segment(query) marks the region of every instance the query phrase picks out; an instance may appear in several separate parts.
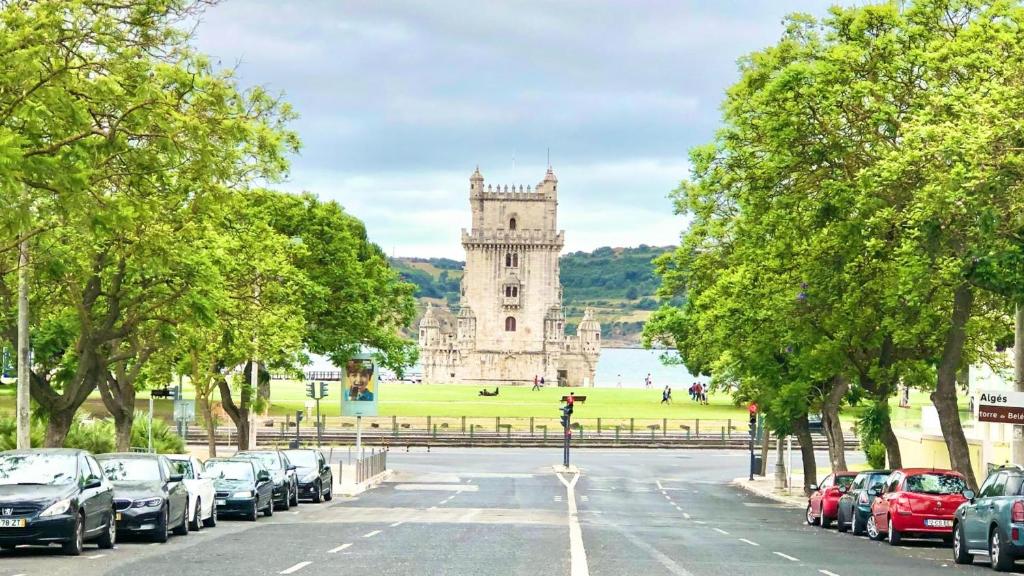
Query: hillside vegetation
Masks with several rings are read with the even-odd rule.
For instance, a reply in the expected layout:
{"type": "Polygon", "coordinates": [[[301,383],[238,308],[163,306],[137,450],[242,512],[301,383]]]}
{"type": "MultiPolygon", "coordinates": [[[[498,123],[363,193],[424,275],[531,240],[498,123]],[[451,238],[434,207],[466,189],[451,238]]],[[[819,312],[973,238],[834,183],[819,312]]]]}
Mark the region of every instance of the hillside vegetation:
{"type": "MultiPolygon", "coordinates": [[[[567,332],[571,334],[587,306],[594,308],[602,327],[603,335],[608,345],[631,346],[637,344],[639,334],[645,321],[658,304],[654,297],[659,282],[653,272],[652,258],[671,251],[671,247],[640,246],[631,248],[602,247],[592,252],[574,252],[563,255],[560,260],[560,276],[564,291],[564,306],[569,325],[567,332]]],[[[464,262],[443,258],[396,258],[391,261],[403,278],[417,286],[417,297],[424,308],[427,301],[437,304],[444,303],[453,308],[457,307],[464,262]]]]}

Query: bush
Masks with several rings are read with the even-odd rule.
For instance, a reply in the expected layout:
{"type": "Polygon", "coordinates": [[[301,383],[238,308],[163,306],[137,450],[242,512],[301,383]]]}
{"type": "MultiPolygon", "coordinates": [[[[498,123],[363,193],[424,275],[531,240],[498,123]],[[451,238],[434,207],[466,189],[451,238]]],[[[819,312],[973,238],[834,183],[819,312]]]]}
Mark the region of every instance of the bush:
{"type": "Polygon", "coordinates": [[[881,431],[885,423],[889,421],[888,403],[869,403],[857,424],[857,429],[862,449],[870,466],[877,469],[885,467],[886,450],[884,445],[881,441],[881,431]]]}
{"type": "MultiPolygon", "coordinates": [[[[112,419],[95,420],[78,414],[69,430],[63,446],[67,448],[83,449],[96,454],[113,452],[116,448],[114,423],[112,419]]],[[[182,453],[185,448],[184,442],[166,422],[154,419],[153,434],[153,444],[156,453],[182,453]]],[[[0,417],[0,450],[10,450],[16,448],[16,418],[5,414],[0,417]]],[[[136,448],[145,448],[148,444],[148,414],[137,411],[133,425],[131,447],[136,448]]],[[[45,424],[39,420],[33,420],[31,432],[31,442],[34,447],[42,446],[45,438],[45,424]]]]}

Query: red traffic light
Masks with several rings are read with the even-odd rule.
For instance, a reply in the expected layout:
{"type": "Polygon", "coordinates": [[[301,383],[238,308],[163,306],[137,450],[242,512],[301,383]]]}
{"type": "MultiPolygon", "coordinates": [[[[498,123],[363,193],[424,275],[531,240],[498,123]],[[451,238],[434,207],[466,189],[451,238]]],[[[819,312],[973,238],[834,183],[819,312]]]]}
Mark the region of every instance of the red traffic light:
{"type": "Polygon", "coordinates": [[[757,403],[752,403],[748,406],[748,410],[750,414],[755,414],[758,412],[758,408],[756,404],[757,403]]]}

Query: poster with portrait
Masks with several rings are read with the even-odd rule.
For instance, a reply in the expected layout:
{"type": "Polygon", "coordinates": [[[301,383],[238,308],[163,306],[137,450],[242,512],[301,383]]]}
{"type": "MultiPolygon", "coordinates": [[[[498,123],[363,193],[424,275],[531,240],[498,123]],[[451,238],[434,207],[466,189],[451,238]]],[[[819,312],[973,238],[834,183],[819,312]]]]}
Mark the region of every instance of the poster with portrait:
{"type": "Polygon", "coordinates": [[[343,371],[344,394],[342,396],[342,412],[344,416],[376,416],[379,392],[378,387],[378,373],[376,364],[370,355],[357,355],[347,361],[343,371]]]}

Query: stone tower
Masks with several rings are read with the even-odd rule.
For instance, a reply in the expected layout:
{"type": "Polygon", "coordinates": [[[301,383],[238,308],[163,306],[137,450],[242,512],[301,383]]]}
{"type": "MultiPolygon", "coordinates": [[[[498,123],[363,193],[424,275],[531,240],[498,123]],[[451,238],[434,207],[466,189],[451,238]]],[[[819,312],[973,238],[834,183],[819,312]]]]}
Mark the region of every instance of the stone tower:
{"type": "Polygon", "coordinates": [[[456,334],[442,335],[431,307],[420,322],[420,344],[425,380],[429,382],[452,381],[504,384],[532,384],[534,376],[543,377],[547,383],[570,385],[592,383],[600,348],[600,326],[588,310],[579,337],[566,337],[559,269],[559,256],[564,243],[564,233],[557,229],[558,180],[550,167],[536,188],[519,185],[486,185],[478,168],[470,177],[471,229],[461,234],[466,256],[456,334]]]}

